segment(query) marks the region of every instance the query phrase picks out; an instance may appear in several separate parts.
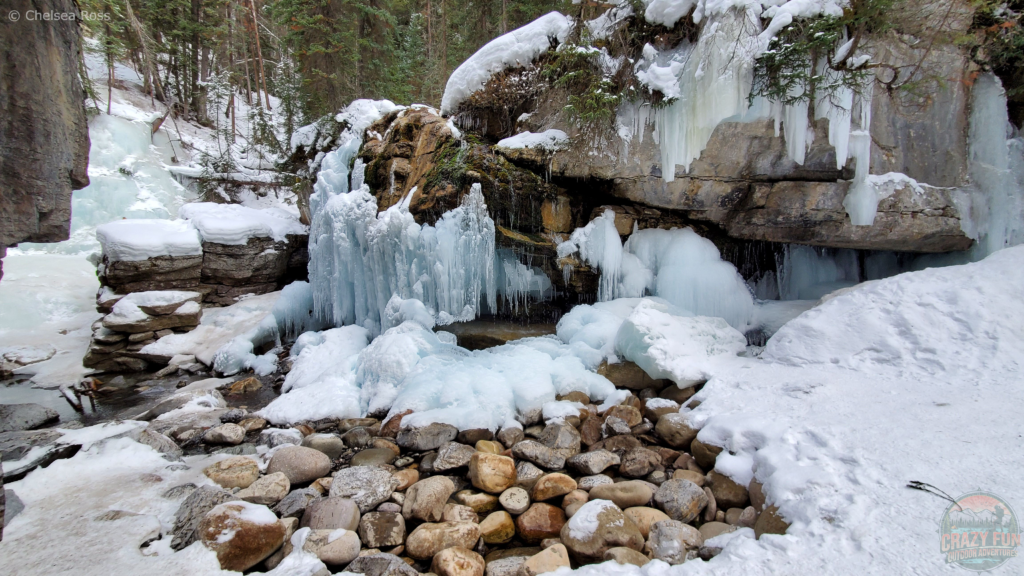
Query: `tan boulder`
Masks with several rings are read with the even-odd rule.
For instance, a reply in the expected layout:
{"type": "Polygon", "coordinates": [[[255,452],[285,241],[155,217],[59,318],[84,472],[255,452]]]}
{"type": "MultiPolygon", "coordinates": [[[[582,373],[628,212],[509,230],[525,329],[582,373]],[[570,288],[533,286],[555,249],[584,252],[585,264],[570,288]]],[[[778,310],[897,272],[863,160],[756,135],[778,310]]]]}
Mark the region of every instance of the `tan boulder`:
{"type": "Polygon", "coordinates": [[[559,496],[563,496],[571,492],[577,488],[577,482],[567,475],[559,473],[551,473],[541,477],[536,483],[531,491],[531,499],[534,501],[545,501],[559,496]]]}
{"type": "Polygon", "coordinates": [[[410,557],[421,560],[429,559],[442,550],[455,546],[459,546],[470,549],[474,547],[480,535],[479,525],[471,522],[443,522],[441,523],[424,523],[415,528],[408,536],[405,544],[406,552],[410,557]]]}
{"type": "Polygon", "coordinates": [[[480,490],[493,494],[499,494],[516,484],[517,477],[515,461],[510,457],[478,451],[472,455],[469,465],[469,475],[473,486],[480,490]]]}
{"type": "Polygon", "coordinates": [[[504,510],[491,513],[480,523],[481,536],[486,544],[502,544],[508,542],[515,536],[516,530],[515,524],[510,514],[504,510]]]}
{"type": "Polygon", "coordinates": [[[605,553],[611,548],[625,547],[640,551],[644,544],[644,538],[637,526],[613,502],[606,500],[591,500],[582,506],[563,527],[560,534],[561,541],[577,561],[581,563],[603,562],[605,553]]]}
{"type": "Polygon", "coordinates": [[[528,543],[538,543],[546,538],[558,538],[567,519],[562,509],[548,504],[540,503],[533,503],[530,508],[516,519],[517,530],[521,538],[528,543]]]}
{"type": "Polygon", "coordinates": [[[259,467],[253,459],[243,456],[233,456],[215,463],[202,470],[205,475],[223,488],[247,488],[259,478],[259,467]]]}
{"type": "Polygon", "coordinates": [[[525,561],[520,568],[518,576],[538,576],[542,574],[554,571],[562,567],[571,567],[568,552],[565,546],[561,544],[557,544],[539,552],[525,561]]]}
{"type": "Polygon", "coordinates": [[[485,568],[484,558],[480,554],[459,545],[442,550],[434,556],[431,566],[431,571],[438,576],[483,576],[485,568]]]}
{"type": "Polygon", "coordinates": [[[660,521],[670,519],[664,512],[650,507],[631,507],[624,510],[625,515],[636,525],[645,539],[648,538],[652,525],[660,521]]]}

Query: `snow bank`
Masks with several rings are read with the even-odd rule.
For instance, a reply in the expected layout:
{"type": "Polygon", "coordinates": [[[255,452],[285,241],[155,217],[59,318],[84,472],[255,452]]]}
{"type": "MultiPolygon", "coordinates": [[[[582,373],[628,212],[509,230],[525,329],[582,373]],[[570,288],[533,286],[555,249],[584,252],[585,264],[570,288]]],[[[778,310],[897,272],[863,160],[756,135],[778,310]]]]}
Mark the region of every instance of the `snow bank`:
{"type": "Polygon", "coordinates": [[[713,376],[716,366],[733,359],[746,348],[746,340],[743,334],[728,325],[723,319],[698,316],[682,317],[659,310],[651,301],[640,302],[617,331],[615,347],[620,356],[637,364],[653,379],[669,378],[681,387],[703,382],[713,376]]]}
{"type": "Polygon", "coordinates": [[[524,26],[490,41],[464,62],[452,73],[447,82],[441,105],[441,113],[452,114],[463,100],[483,87],[492,75],[509,68],[526,66],[553,46],[564,42],[572,27],[572,19],[557,12],[551,12],[524,26]]]}
{"type": "Polygon", "coordinates": [[[190,221],[201,234],[203,241],[228,245],[244,245],[252,237],[269,237],[280,242],[285,242],[288,235],[305,235],[309,229],[297,220],[294,215],[279,209],[255,209],[235,204],[223,204],[202,202],[186,204],[179,209],[179,216],[190,221]]]}
{"type": "Polygon", "coordinates": [[[663,25],[669,28],[673,28],[679,20],[690,12],[698,2],[697,0],[644,0],[646,7],[644,14],[645,19],[650,23],[663,25]]]}
{"type": "Polygon", "coordinates": [[[202,255],[201,236],[190,222],[180,220],[126,219],[104,224],[96,228],[96,235],[102,247],[103,254],[112,261],[139,261],[161,256],[189,256],[202,255]]]}
{"type": "Polygon", "coordinates": [[[524,132],[502,140],[497,143],[497,147],[513,149],[533,148],[554,151],[564,148],[568,143],[569,139],[565,132],[555,129],[551,129],[541,133],[524,132]]]}
{"type": "Polygon", "coordinates": [[[903,274],[861,286],[806,312],[784,326],[769,341],[763,355],[765,359],[796,365],[828,364],[861,369],[882,365],[929,373],[1019,368],[1024,358],[1020,352],[1024,347],[1024,311],[1014,304],[1024,301],[1024,246],[999,251],[980,262],[903,274]]]}

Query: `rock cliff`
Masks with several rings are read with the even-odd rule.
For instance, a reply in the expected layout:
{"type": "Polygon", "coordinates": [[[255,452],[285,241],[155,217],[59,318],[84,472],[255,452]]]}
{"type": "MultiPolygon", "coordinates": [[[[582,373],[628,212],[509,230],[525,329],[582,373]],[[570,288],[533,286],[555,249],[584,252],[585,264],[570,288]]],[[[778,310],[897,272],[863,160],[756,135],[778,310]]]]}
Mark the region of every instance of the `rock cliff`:
{"type": "Polygon", "coordinates": [[[4,16],[0,23],[0,107],[5,112],[0,119],[0,259],[6,252],[6,248],[23,241],[52,242],[67,239],[69,233],[72,191],[88,185],[87,168],[89,141],[83,91],[78,74],[81,48],[79,24],[72,20],[43,21],[24,18],[14,21],[8,15],[12,10],[24,15],[28,11],[68,13],[77,12],[77,4],[71,0],[12,0],[4,5],[4,16]]]}

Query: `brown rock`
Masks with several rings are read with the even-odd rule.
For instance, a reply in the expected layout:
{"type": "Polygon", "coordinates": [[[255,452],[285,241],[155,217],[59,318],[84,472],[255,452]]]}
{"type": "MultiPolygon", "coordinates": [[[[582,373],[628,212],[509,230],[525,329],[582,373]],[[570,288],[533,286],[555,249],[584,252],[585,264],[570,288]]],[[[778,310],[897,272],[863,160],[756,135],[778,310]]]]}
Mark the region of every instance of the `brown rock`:
{"type": "Polygon", "coordinates": [[[288,494],[290,490],[290,483],[287,478],[283,473],[275,473],[261,477],[247,487],[236,494],[238,498],[255,504],[268,505],[276,504],[288,494]]]}
{"type": "Polygon", "coordinates": [[[431,571],[438,576],[484,576],[485,561],[478,553],[463,547],[457,546],[444,549],[434,556],[431,566],[431,571]]]}
{"type": "Polygon", "coordinates": [[[602,438],[602,431],[605,417],[594,414],[584,420],[579,430],[581,437],[581,442],[589,447],[599,442],[602,438]]]}
{"type": "Polygon", "coordinates": [[[715,497],[719,509],[742,508],[746,507],[749,502],[749,498],[747,490],[744,486],[740,485],[727,476],[715,471],[711,471],[707,476],[710,488],[715,497]]]}
{"type": "Polygon", "coordinates": [[[627,361],[611,364],[604,362],[598,367],[597,372],[609,380],[618,388],[624,388],[632,390],[642,390],[648,388],[659,388],[664,387],[665,383],[661,380],[654,380],[635,363],[627,361]]]}
{"type": "Polygon", "coordinates": [[[571,554],[579,563],[590,563],[603,561],[606,550],[617,547],[626,547],[639,551],[643,547],[644,539],[639,529],[617,506],[606,500],[593,500],[583,505],[563,527],[560,534],[561,540],[571,554]]]}
{"type": "Polygon", "coordinates": [[[588,492],[579,489],[575,489],[564,496],[561,505],[564,511],[569,505],[576,503],[585,503],[590,500],[588,492]]]}
{"type": "Polygon", "coordinates": [[[381,427],[379,434],[381,437],[390,438],[396,438],[401,427],[402,419],[413,412],[412,410],[406,410],[390,417],[381,427]]]}
{"type": "Polygon", "coordinates": [[[719,535],[735,531],[738,527],[731,525],[714,521],[706,522],[698,529],[704,540],[708,540],[719,535]]]}
{"type": "Polygon", "coordinates": [[[644,538],[648,538],[652,526],[659,521],[671,519],[666,514],[659,510],[649,507],[632,507],[624,510],[624,514],[635,524],[644,538]]]}
{"type": "Polygon", "coordinates": [[[357,534],[349,530],[326,530],[322,529],[311,531],[303,545],[303,550],[313,554],[324,563],[331,566],[341,566],[346,565],[355,559],[359,554],[361,543],[357,534]]]}
{"type": "Polygon", "coordinates": [[[756,478],[752,478],[748,486],[748,494],[752,505],[755,509],[755,511],[759,513],[765,509],[765,496],[763,490],[763,486],[756,478]]]}
{"type": "Polygon", "coordinates": [[[419,472],[415,469],[405,469],[394,472],[393,476],[399,483],[395,490],[398,491],[404,491],[416,483],[419,479],[419,472]]]}
{"type": "Polygon", "coordinates": [[[392,512],[368,512],[359,520],[358,532],[363,545],[372,548],[388,547],[401,545],[405,539],[406,531],[405,520],[401,514],[392,512]]]}
{"type": "Polygon", "coordinates": [[[625,547],[615,547],[606,551],[602,560],[608,561],[610,560],[622,565],[631,564],[640,567],[651,561],[649,558],[640,552],[631,548],[625,547]]]}
{"type": "Polygon", "coordinates": [[[471,507],[459,504],[454,504],[450,502],[445,504],[443,515],[443,521],[448,522],[457,522],[466,521],[479,523],[479,518],[477,514],[471,507]]]}
{"type": "Polygon", "coordinates": [[[754,526],[755,538],[759,538],[764,534],[785,534],[789,527],[789,523],[785,521],[779,513],[778,507],[773,505],[766,508],[758,517],[754,526]]]}
{"type": "Polygon", "coordinates": [[[708,499],[704,492],[701,488],[689,481],[672,479],[663,483],[654,494],[654,501],[671,519],[683,522],[688,522],[696,518],[708,503],[708,499]]]}
{"type": "Polygon", "coordinates": [[[210,511],[204,518],[199,527],[200,538],[205,546],[216,553],[222,569],[242,572],[254,566],[272,554],[284,541],[286,529],[274,513],[264,506],[236,501],[219,505],[210,511]],[[225,538],[224,534],[231,534],[230,538],[225,538]]]}
{"type": "Polygon", "coordinates": [[[566,516],[562,509],[554,506],[542,503],[533,503],[530,508],[516,519],[517,529],[520,537],[525,541],[531,543],[536,543],[546,538],[559,538],[562,528],[566,522],[566,516]]]}
{"type": "Polygon", "coordinates": [[[675,470],[672,477],[674,479],[688,480],[699,486],[703,487],[705,482],[705,475],[689,470],[683,470],[675,470]]]}
{"type": "Polygon", "coordinates": [[[493,454],[500,454],[504,451],[504,447],[500,443],[488,440],[480,440],[475,443],[475,449],[478,451],[493,454]]]}
{"type": "Polygon", "coordinates": [[[633,406],[623,405],[618,405],[609,408],[605,414],[605,418],[613,417],[617,417],[623,420],[631,428],[638,425],[642,422],[642,416],[639,410],[633,406]]]}
{"type": "Polygon", "coordinates": [[[226,488],[246,488],[259,478],[259,468],[255,461],[250,458],[242,456],[233,456],[209,466],[203,470],[204,474],[220,486],[226,488]]]}
{"type": "Polygon", "coordinates": [[[605,485],[595,486],[589,491],[590,500],[601,499],[610,500],[621,509],[640,506],[645,506],[650,502],[654,492],[649,485],[641,481],[634,480],[605,485]]]}
{"type": "Polygon", "coordinates": [[[318,499],[307,505],[302,515],[300,526],[318,530],[331,530],[342,529],[354,531],[358,528],[360,521],[360,512],[357,505],[350,499],[336,496],[318,499]]]}
{"type": "Polygon", "coordinates": [[[661,465],[661,458],[656,452],[643,448],[634,448],[622,454],[619,471],[622,476],[633,478],[641,478],[651,473],[656,467],[661,465]]]}
{"type": "Polygon", "coordinates": [[[698,431],[693,428],[687,423],[685,415],[676,413],[663,415],[659,420],[655,428],[655,433],[661,438],[670,446],[674,448],[685,448],[690,446],[697,435],[698,431]]]}
{"type": "Polygon", "coordinates": [[[559,496],[563,496],[571,492],[577,488],[577,482],[565,474],[557,473],[552,473],[541,477],[534,486],[531,492],[531,499],[536,502],[548,500],[559,496]]]}
{"type": "Polygon", "coordinates": [[[470,548],[474,547],[480,535],[480,530],[477,524],[470,522],[446,522],[442,523],[424,523],[413,530],[406,539],[406,551],[410,557],[421,560],[429,559],[442,550],[455,546],[470,548]]]}
{"type": "Polygon", "coordinates": [[[713,493],[706,485],[702,488],[707,498],[707,503],[703,517],[704,521],[720,521],[724,522],[724,512],[718,509],[717,503],[713,493]]]}
{"type": "Polygon", "coordinates": [[[472,508],[474,512],[481,514],[488,513],[498,507],[498,497],[485,493],[477,493],[470,490],[462,490],[455,494],[454,499],[461,504],[472,508]]]}
{"type": "Polygon", "coordinates": [[[442,520],[445,504],[455,490],[455,486],[450,478],[443,476],[435,476],[417,482],[408,489],[403,507],[403,515],[407,520],[414,519],[430,522],[438,522],[442,520]]]}
{"type": "Polygon", "coordinates": [[[692,397],[696,392],[695,386],[688,386],[683,388],[673,385],[669,385],[659,395],[659,397],[671,400],[681,405],[684,405],[688,399],[692,397]]]}
{"type": "Polygon", "coordinates": [[[460,431],[456,438],[459,443],[472,446],[481,440],[490,441],[494,439],[494,433],[488,429],[484,428],[485,429],[472,429],[460,431]]]}
{"type": "Polygon", "coordinates": [[[503,544],[511,540],[516,535],[516,526],[510,514],[505,511],[498,511],[490,514],[480,522],[480,526],[481,536],[486,544],[503,544]]]}
{"type": "Polygon", "coordinates": [[[631,435],[623,435],[609,438],[603,441],[600,448],[596,444],[590,448],[593,450],[597,449],[604,449],[616,453],[620,457],[628,451],[637,448],[642,448],[643,445],[639,439],[631,435]]]}
{"type": "Polygon", "coordinates": [[[295,445],[281,447],[273,454],[267,469],[268,474],[279,472],[284,473],[292,484],[303,484],[327,475],[331,470],[331,462],[329,457],[324,453],[314,449],[295,445]]]}
{"type": "Polygon", "coordinates": [[[540,552],[526,560],[521,567],[518,576],[538,576],[542,574],[554,571],[562,567],[570,567],[570,561],[568,552],[565,546],[561,544],[557,544],[540,552]]]}
{"type": "Polygon", "coordinates": [[[477,452],[472,455],[469,465],[469,477],[474,487],[492,494],[499,494],[508,488],[515,485],[517,480],[517,473],[514,460],[508,457],[482,452],[477,452]]]}
{"type": "Polygon", "coordinates": [[[699,466],[706,470],[710,470],[714,468],[717,457],[722,451],[722,447],[706,444],[695,438],[690,444],[691,453],[699,466]]]}

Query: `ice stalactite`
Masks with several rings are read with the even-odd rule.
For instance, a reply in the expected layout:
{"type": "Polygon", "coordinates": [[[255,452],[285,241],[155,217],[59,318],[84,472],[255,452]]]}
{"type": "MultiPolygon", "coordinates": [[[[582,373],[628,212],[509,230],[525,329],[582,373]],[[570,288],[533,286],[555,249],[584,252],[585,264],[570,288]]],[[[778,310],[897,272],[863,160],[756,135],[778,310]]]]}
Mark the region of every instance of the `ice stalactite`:
{"type": "Polygon", "coordinates": [[[878,186],[869,176],[870,167],[871,137],[869,129],[871,121],[871,86],[862,89],[860,100],[857,129],[849,131],[848,153],[855,161],[855,175],[843,203],[853,225],[858,226],[871,226],[874,222],[879,201],[884,198],[878,186]]]}
{"type": "Polygon", "coordinates": [[[521,309],[528,311],[530,302],[543,301],[549,300],[554,294],[554,289],[550,280],[542,270],[534,266],[523,264],[512,250],[500,249],[496,262],[496,284],[498,293],[502,296],[505,306],[511,310],[514,314],[518,314],[521,309]]]}
{"type": "Polygon", "coordinates": [[[635,230],[623,246],[614,225],[614,213],[608,211],[574,233],[568,241],[559,246],[559,256],[566,256],[578,251],[583,260],[601,271],[598,300],[607,301],[617,298],[636,298],[647,294],[661,297],[676,306],[697,315],[722,317],[731,325],[739,329],[747,328],[753,316],[754,302],[750,290],[733,265],[721,259],[719,251],[710,240],[705,239],[689,228],[668,230],[655,229],[635,230]]]}
{"type": "Polygon", "coordinates": [[[392,295],[420,300],[437,316],[440,323],[473,319],[486,305],[490,311],[496,309],[494,222],[489,216],[479,184],[474,184],[459,207],[445,214],[434,226],[417,224],[404,202],[378,213],[376,200],[365,186],[346,194],[333,194],[314,215],[310,240],[310,275],[317,314],[334,325],[357,324],[365,327],[373,334],[380,333],[384,310],[392,295]]]}
{"type": "Polygon", "coordinates": [[[989,73],[979,77],[973,88],[969,135],[970,166],[969,171],[972,187],[969,205],[962,207],[961,212],[967,211],[969,217],[961,217],[965,234],[977,240],[973,257],[977,260],[1003,248],[1024,242],[1024,198],[1020,192],[1024,187],[1024,140],[1020,137],[1008,138],[1012,131],[1007,112],[1006,96],[999,79],[989,73]]]}

